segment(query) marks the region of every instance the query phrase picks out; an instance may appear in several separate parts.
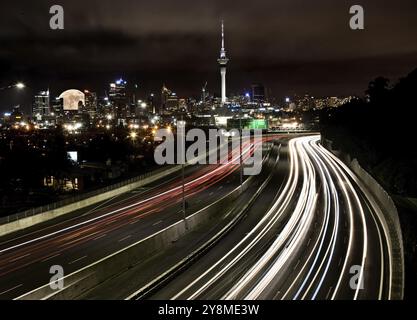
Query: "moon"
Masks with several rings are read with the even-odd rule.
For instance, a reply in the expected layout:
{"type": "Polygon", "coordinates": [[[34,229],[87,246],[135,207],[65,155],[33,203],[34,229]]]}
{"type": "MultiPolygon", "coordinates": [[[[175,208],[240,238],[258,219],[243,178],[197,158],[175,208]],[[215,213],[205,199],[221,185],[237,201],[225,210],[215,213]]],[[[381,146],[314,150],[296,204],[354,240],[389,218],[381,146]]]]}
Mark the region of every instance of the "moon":
{"type": "Polygon", "coordinates": [[[76,111],[79,109],[80,103],[80,101],[82,105],[85,105],[85,94],[79,90],[75,89],[71,89],[63,92],[58,98],[63,99],[63,109],[65,110],[76,111]]]}

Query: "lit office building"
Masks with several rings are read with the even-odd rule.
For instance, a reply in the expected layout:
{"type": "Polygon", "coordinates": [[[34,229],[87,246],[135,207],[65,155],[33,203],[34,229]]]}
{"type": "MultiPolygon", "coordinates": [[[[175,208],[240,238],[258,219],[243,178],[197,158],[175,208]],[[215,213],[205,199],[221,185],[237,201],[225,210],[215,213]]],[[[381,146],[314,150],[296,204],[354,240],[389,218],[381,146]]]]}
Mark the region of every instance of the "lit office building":
{"type": "Polygon", "coordinates": [[[63,99],[58,97],[55,97],[57,98],[51,100],[51,110],[53,114],[57,117],[62,115],[63,113],[63,99]]]}
{"type": "Polygon", "coordinates": [[[177,95],[166,87],[167,86],[163,85],[161,93],[161,108],[160,113],[163,114],[170,114],[174,112],[177,112],[179,108],[179,100],[177,95]]]}
{"type": "Polygon", "coordinates": [[[130,108],[127,96],[126,89],[127,83],[124,79],[120,79],[113,83],[110,84],[109,96],[109,100],[112,106],[117,118],[119,123],[124,121],[130,114],[129,108],[130,108]]]}
{"type": "Polygon", "coordinates": [[[42,120],[42,117],[49,116],[51,112],[50,105],[50,103],[49,90],[47,91],[42,91],[35,95],[33,105],[32,112],[32,116],[38,120],[42,120]]]}
{"type": "Polygon", "coordinates": [[[96,117],[97,111],[98,102],[97,99],[97,94],[88,90],[86,90],[84,91],[85,97],[85,102],[84,111],[89,114],[90,118],[93,119],[96,117]]]}

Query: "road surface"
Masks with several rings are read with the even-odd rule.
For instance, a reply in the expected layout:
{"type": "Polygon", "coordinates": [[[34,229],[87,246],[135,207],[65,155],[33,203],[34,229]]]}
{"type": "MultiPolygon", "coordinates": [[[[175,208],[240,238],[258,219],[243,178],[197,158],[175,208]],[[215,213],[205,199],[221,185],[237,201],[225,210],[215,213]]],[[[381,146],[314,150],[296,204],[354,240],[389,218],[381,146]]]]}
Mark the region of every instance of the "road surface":
{"type": "MultiPolygon", "coordinates": [[[[392,294],[392,265],[391,246],[381,209],[351,171],[335,156],[320,145],[318,136],[275,136],[281,145],[279,159],[272,172],[264,173],[266,178],[264,188],[245,213],[244,218],[217,243],[177,276],[146,298],[157,299],[390,299],[392,294]]],[[[181,202],[182,181],[175,175],[153,184],[45,224],[36,226],[29,231],[11,235],[0,240],[0,299],[12,299],[48,283],[50,278],[49,269],[51,265],[62,265],[67,275],[146,237],[182,219],[181,202]]],[[[186,214],[191,214],[212,203],[239,185],[239,166],[234,164],[199,166],[187,168],[185,190],[189,207],[186,214]]],[[[126,286],[126,282],[133,282],[132,275],[112,284],[113,291],[126,286]]],[[[169,264],[175,255],[161,256],[160,265],[169,264]]],[[[249,201],[251,195],[247,191],[239,200],[240,204],[249,201]]],[[[125,296],[111,295],[118,298],[135,297],[135,288],[125,296]]],[[[197,244],[189,243],[187,249],[194,250],[197,244]]],[[[243,150],[248,154],[252,147],[248,144],[243,150]]],[[[103,291],[96,293],[102,298],[103,291]]],[[[94,298],[93,290],[88,297],[94,298]]]]}
{"type": "MultiPolygon", "coordinates": [[[[50,267],[54,265],[63,266],[65,276],[151,235],[183,218],[182,205],[182,184],[179,175],[171,175],[143,188],[138,189],[87,208],[18,233],[9,235],[0,239],[0,299],[13,299],[49,283],[51,278],[50,267]]],[[[219,196],[236,188],[240,183],[239,167],[236,160],[225,165],[198,165],[186,168],[185,193],[188,206],[186,213],[190,215],[215,201],[219,196]]],[[[247,143],[242,146],[244,157],[249,156],[253,150],[253,144],[247,143]]]]}
{"type": "Polygon", "coordinates": [[[290,140],[287,146],[283,145],[280,165],[265,191],[251,208],[244,220],[217,245],[189,268],[153,295],[152,299],[390,299],[392,282],[391,267],[392,260],[386,228],[380,218],[380,209],[367,191],[359,186],[357,179],[343,163],[319,144],[319,136],[308,136],[290,140]]]}

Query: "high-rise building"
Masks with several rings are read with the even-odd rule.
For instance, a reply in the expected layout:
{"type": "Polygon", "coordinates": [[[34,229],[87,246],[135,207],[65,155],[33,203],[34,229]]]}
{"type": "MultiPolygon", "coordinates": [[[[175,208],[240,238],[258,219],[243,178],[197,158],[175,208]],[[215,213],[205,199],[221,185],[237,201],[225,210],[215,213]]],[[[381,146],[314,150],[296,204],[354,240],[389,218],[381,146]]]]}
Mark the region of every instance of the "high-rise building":
{"type": "Polygon", "coordinates": [[[50,107],[50,103],[49,90],[45,91],[42,91],[35,95],[34,100],[32,111],[32,116],[37,119],[40,120],[45,116],[49,116],[51,112],[50,107]]]}
{"type": "Polygon", "coordinates": [[[222,20],[221,28],[222,32],[221,33],[222,40],[221,45],[220,56],[218,60],[219,66],[220,64],[221,85],[221,102],[222,104],[226,103],[226,66],[229,60],[226,56],[225,46],[224,35],[224,23],[222,20]]]}
{"type": "Polygon", "coordinates": [[[160,113],[163,114],[169,114],[175,112],[177,112],[179,108],[179,100],[177,94],[168,89],[164,84],[161,91],[161,108],[160,113]]]}
{"type": "Polygon", "coordinates": [[[95,118],[97,113],[97,94],[88,90],[84,90],[85,98],[85,102],[84,111],[89,114],[90,118],[95,118]]]}
{"type": "Polygon", "coordinates": [[[153,113],[151,114],[156,114],[155,101],[155,96],[152,92],[148,97],[148,102],[149,110],[153,113]]]}
{"type": "Polygon", "coordinates": [[[51,110],[53,114],[57,117],[62,115],[63,113],[63,107],[64,109],[63,103],[63,99],[61,98],[57,97],[54,99],[52,99],[51,104],[51,110]]]}
{"type": "Polygon", "coordinates": [[[126,89],[127,82],[123,79],[119,79],[114,83],[110,83],[109,100],[111,103],[117,118],[120,119],[126,119],[129,115],[129,104],[127,96],[126,89]]]}
{"type": "Polygon", "coordinates": [[[202,88],[202,90],[201,101],[203,105],[205,104],[207,96],[208,96],[206,88],[207,88],[207,80],[202,88]]]}

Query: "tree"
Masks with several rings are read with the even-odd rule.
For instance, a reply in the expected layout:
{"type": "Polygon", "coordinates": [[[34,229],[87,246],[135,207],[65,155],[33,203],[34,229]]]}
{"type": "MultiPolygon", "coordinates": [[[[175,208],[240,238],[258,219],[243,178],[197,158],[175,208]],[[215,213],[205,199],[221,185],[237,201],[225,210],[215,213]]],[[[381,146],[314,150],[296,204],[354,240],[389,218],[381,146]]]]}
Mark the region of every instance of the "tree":
{"type": "Polygon", "coordinates": [[[389,92],[389,79],[382,77],[377,77],[376,79],[370,82],[367,91],[366,89],[366,94],[367,94],[371,103],[376,105],[380,104],[384,104],[387,103],[387,99],[389,92]]]}

